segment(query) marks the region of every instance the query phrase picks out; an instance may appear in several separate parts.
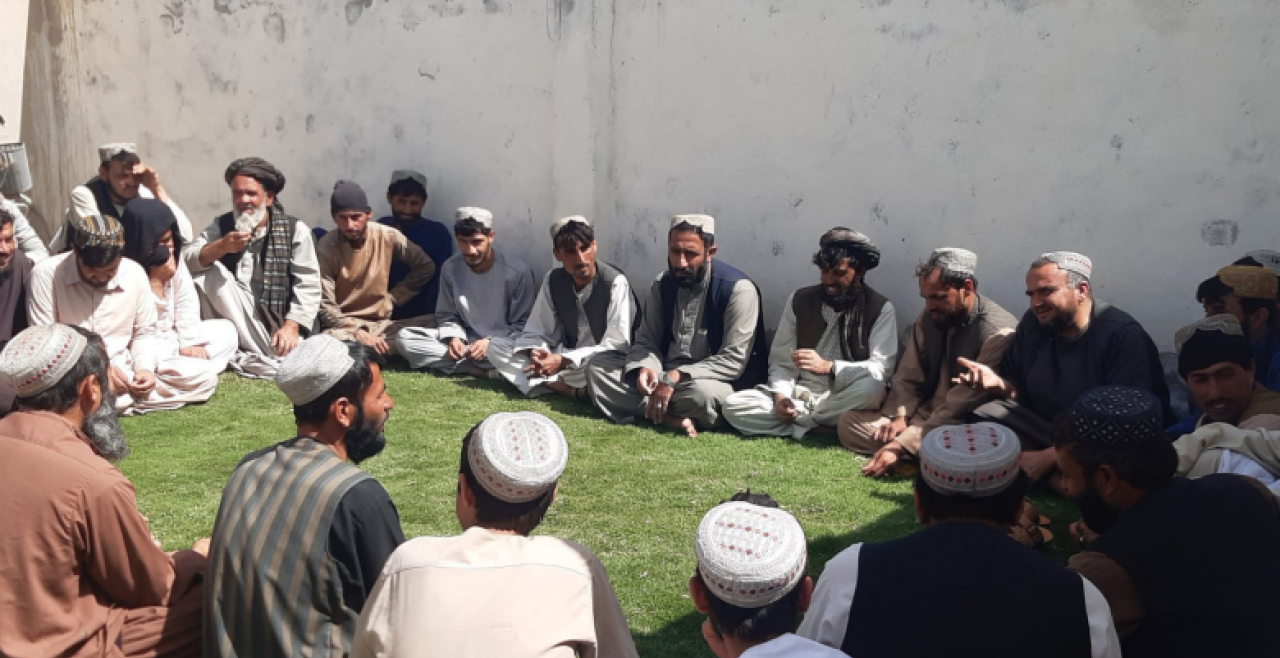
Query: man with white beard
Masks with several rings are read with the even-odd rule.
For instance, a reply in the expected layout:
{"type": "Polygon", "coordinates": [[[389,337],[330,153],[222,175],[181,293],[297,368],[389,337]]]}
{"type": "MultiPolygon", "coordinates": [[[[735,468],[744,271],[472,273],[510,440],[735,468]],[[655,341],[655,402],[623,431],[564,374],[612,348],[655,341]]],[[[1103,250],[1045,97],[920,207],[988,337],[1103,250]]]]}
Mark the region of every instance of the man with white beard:
{"type": "Polygon", "coordinates": [[[87,330],[63,324],[44,324],[24,330],[0,352],[0,379],[17,392],[18,410],[0,421],[0,518],[5,518],[5,540],[0,542],[0,637],[0,656],[36,655],[73,657],[200,656],[202,579],[206,564],[207,540],[198,541],[195,549],[167,554],[160,549],[138,509],[132,484],[113,466],[129,452],[117,418],[108,373],[109,362],[102,339],[87,330]]]}
{"type": "Polygon", "coordinates": [[[277,196],[287,181],[281,172],[262,158],[250,157],[233,161],[223,176],[232,191],[233,212],[221,215],[183,252],[194,281],[202,293],[203,316],[229,319],[237,328],[240,348],[229,364],[242,376],[274,378],[280,362],[313,328],[321,299],[321,280],[312,235],[306,224],[286,213],[277,196]]]}

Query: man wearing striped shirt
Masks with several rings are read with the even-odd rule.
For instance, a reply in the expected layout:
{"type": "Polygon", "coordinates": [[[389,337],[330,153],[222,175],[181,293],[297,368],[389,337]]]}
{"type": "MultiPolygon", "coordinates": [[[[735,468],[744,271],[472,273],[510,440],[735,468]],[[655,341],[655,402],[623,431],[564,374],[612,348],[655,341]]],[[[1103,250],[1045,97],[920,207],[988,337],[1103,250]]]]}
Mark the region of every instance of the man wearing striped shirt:
{"type": "Polygon", "coordinates": [[[247,455],[233,473],[223,493],[213,535],[206,584],[204,658],[291,658],[297,656],[339,658],[349,653],[357,619],[388,556],[404,541],[396,509],[382,485],[354,465],[379,453],[386,444],[382,431],[393,404],[382,379],[376,353],[366,346],[321,335],[306,340],[282,361],[276,382],[293,404],[298,436],[247,455]]]}

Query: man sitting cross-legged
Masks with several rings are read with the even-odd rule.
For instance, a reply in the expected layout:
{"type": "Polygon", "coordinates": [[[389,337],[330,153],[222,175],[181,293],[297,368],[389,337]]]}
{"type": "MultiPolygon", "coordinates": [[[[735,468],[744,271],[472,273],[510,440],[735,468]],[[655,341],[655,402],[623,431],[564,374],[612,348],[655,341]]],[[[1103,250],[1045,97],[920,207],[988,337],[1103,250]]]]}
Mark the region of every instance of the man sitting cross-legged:
{"type": "Polygon", "coordinates": [[[696,436],[698,429],[711,429],[723,423],[722,404],[731,393],[763,383],[767,374],[767,348],[758,288],[743,272],[715,259],[715,219],[707,215],[677,215],[672,218],[668,235],[668,271],[660,275],[651,286],[641,327],[629,352],[605,351],[592,358],[587,370],[590,394],[596,406],[612,421],[626,424],[641,418],[683,430],[688,436],[696,436]]]}
{"type": "Polygon", "coordinates": [[[808,553],[804,532],[793,516],[782,510],[767,494],[738,493],[706,513],[699,524],[695,538],[696,572],[688,581],[690,597],[696,609],[707,616],[702,625],[702,634],[713,654],[719,658],[841,658],[845,654],[795,634],[799,614],[808,610],[814,583],[807,573],[808,553]]]}
{"type": "Polygon", "coordinates": [[[404,539],[395,506],[381,484],[354,465],[378,454],[386,444],[383,430],[393,404],[381,375],[378,357],[369,347],[320,334],[304,341],[282,361],[276,383],[292,403],[297,426],[297,437],[251,453],[241,460],[224,489],[213,534],[207,590],[204,658],[341,658],[349,654],[357,618],[388,556],[404,539]]]}
{"type": "Polygon", "coordinates": [[[394,350],[394,344],[401,330],[409,326],[434,326],[434,317],[426,316],[392,321],[393,309],[410,301],[436,272],[435,263],[400,231],[370,221],[371,209],[364,191],[354,181],[337,181],[331,196],[331,213],[337,228],[321,238],[316,247],[322,286],[322,297],[319,312],[320,327],[326,333],[342,340],[355,340],[372,348],[381,355],[394,350]],[[400,283],[390,288],[388,283],[392,264],[398,262],[407,264],[411,271],[400,283]]]}
{"type": "Polygon", "coordinates": [[[0,555],[0,655],[78,658],[200,657],[202,592],[201,579],[206,563],[202,540],[194,550],[166,554],[160,549],[138,509],[132,484],[114,467],[129,451],[116,415],[108,374],[109,361],[99,338],[86,330],[62,324],[45,324],[24,330],[0,352],[0,379],[17,392],[18,410],[0,421],[0,516],[3,526],[0,555]]]}
{"type": "Polygon", "coordinates": [[[351,658],[411,658],[431,656],[458,658],[511,658],[632,657],[637,655],[626,621],[602,564],[590,550],[580,544],[551,537],[531,537],[557,495],[559,480],[568,460],[568,445],[559,427],[547,417],[527,412],[493,414],[471,429],[462,441],[455,510],[464,534],[450,537],[421,537],[405,543],[389,559],[360,618],[351,658]]]}
{"type": "Polygon", "coordinates": [[[917,455],[922,437],[937,426],[966,422],[970,413],[990,398],[985,393],[951,383],[961,370],[960,357],[996,368],[1017,326],[1017,319],[989,298],[978,293],[975,273],[977,257],[973,252],[956,248],[940,248],[915,270],[925,308],[913,325],[890,391],[878,411],[849,410],[840,419],[839,436],[844,446],[858,452],[876,454],[861,470],[866,475],[879,476],[887,472],[904,457],[917,455]]]}
{"type": "Polygon", "coordinates": [[[489,342],[494,339],[515,339],[523,329],[537,294],[532,272],[523,261],[498,249],[495,244],[492,213],[482,208],[458,208],[454,231],[460,252],[442,265],[440,296],[436,313],[437,329],[410,327],[401,331],[396,348],[414,369],[429,368],[451,374],[467,374],[483,377],[497,376],[488,357],[489,342]]]}
{"type": "Polygon", "coordinates": [[[821,272],[821,284],[800,289],[787,299],[769,355],[769,384],[729,395],[724,404],[724,414],[729,423],[745,435],[789,436],[798,440],[815,427],[833,428],[842,413],[852,409],[878,409],[899,351],[894,305],[864,282],[866,273],[879,264],[880,252],[865,235],[839,226],[822,234],[813,262],[821,272]]]}
{"type": "Polygon", "coordinates": [[[1006,427],[989,423],[937,427],[922,439],[915,485],[915,513],[924,529],[897,540],[853,545],[827,563],[798,634],[856,656],[1036,656],[1042,658],[1119,658],[1120,649],[1108,604],[1094,584],[1040,556],[1007,536],[1017,519],[1029,481],[1018,466],[1019,439],[1006,427]]]}
{"type": "Polygon", "coordinates": [[[1070,252],[1045,253],[1032,262],[1026,276],[1026,291],[1031,306],[1019,323],[997,369],[964,358],[958,362],[964,367],[954,382],[991,394],[996,399],[975,409],[973,417],[998,422],[1014,429],[1023,445],[1021,465],[1035,482],[1047,478],[1052,486],[1054,467],[1051,431],[1051,421],[1090,388],[1105,385],[1127,385],[1151,391],[1162,401],[1166,418],[1172,420],[1163,370],[1155,344],[1135,319],[1123,311],[1093,297],[1091,287],[1092,262],[1085,256],[1070,252]]]}
{"type": "Polygon", "coordinates": [[[287,179],[270,162],[251,156],[231,162],[223,176],[231,191],[233,210],[218,217],[200,234],[185,252],[189,270],[204,299],[207,317],[225,318],[235,324],[240,349],[229,363],[238,373],[249,377],[274,378],[281,360],[313,329],[321,294],[320,276],[310,229],[303,222],[287,214],[278,197],[287,179]]]}
{"type": "Polygon", "coordinates": [[[1236,475],[1213,474],[1194,480],[1174,477],[1178,457],[1161,429],[1163,404],[1148,392],[1128,387],[1102,387],[1088,391],[1054,425],[1056,457],[1065,491],[1078,505],[1084,519],[1071,527],[1085,550],[1069,558],[1068,566],[1093,582],[1108,600],[1126,658],[1164,658],[1273,655],[1280,644],[1280,600],[1271,594],[1280,590],[1280,507],[1275,497],[1256,481],[1236,475]]]}
{"type": "Polygon", "coordinates": [[[551,227],[554,256],[563,266],[549,271],[545,277],[524,330],[515,341],[495,340],[490,343],[489,356],[497,371],[524,394],[534,396],[552,392],[587,402],[585,366],[590,358],[603,351],[628,349],[638,311],[625,273],[606,263],[598,261],[595,234],[589,222],[580,215],[557,220],[551,227]]]}

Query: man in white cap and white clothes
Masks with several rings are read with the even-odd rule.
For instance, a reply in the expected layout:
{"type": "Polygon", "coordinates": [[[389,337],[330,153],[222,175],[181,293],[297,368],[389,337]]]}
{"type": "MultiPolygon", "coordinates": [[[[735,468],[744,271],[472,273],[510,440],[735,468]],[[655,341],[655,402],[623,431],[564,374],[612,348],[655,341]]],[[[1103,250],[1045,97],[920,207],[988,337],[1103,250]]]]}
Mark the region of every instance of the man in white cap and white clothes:
{"type": "Polygon", "coordinates": [[[183,242],[189,245],[194,236],[191,222],[161,185],[158,171],[142,162],[135,143],[107,143],[97,148],[100,164],[97,176],[72,190],[65,223],[50,242],[50,252],[57,254],[72,248],[73,240],[70,230],[77,218],[96,214],[121,220],[126,203],[135,198],[155,198],[169,206],[177,220],[183,242]]]}
{"type": "Polygon", "coordinates": [[[798,634],[856,656],[894,656],[904,658],[945,655],[1011,658],[1033,655],[1044,658],[1119,658],[1120,646],[1107,601],[1093,584],[1011,539],[1007,533],[1017,520],[1029,480],[1019,467],[1020,440],[1008,428],[990,423],[937,427],[923,438],[919,455],[921,464],[915,479],[915,511],[923,529],[897,540],[852,545],[827,563],[798,634]]]}
{"type": "Polygon", "coordinates": [[[0,352],[0,380],[17,392],[18,410],[0,421],[0,514],[5,523],[0,549],[0,656],[56,656],[73,658],[200,657],[202,588],[207,540],[198,541],[195,549],[165,554],[157,544],[136,504],[134,487],[115,466],[129,451],[117,418],[108,381],[109,361],[97,335],[65,324],[44,324],[24,330],[0,352]]]}
{"type": "Polygon", "coordinates": [[[411,301],[436,272],[436,264],[400,231],[371,221],[371,208],[364,190],[353,181],[341,180],[336,183],[330,200],[331,214],[337,228],[321,238],[316,247],[322,283],[322,296],[319,311],[320,328],[326,333],[342,340],[355,340],[384,355],[394,350],[394,343],[402,329],[413,326],[435,326],[434,316],[423,316],[392,321],[393,309],[411,301]],[[392,265],[397,262],[408,264],[410,273],[394,287],[388,287],[392,265]]]}
{"type": "Polygon", "coordinates": [[[880,252],[862,233],[838,226],[822,234],[813,262],[820,270],[821,284],[799,289],[787,298],[772,344],[769,359],[769,380],[766,385],[732,394],[725,399],[724,414],[730,424],[747,436],[761,435],[784,436],[799,439],[816,427],[834,428],[842,414],[852,409],[878,409],[898,353],[896,316],[892,303],[864,282],[866,273],[879,264],[880,252]]]}
{"type": "Polygon", "coordinates": [[[471,429],[462,441],[455,510],[464,534],[450,537],[421,537],[405,543],[389,559],[359,620],[351,658],[403,658],[446,655],[455,658],[510,658],[633,657],[637,655],[626,621],[601,562],[587,547],[552,537],[531,537],[555,498],[568,457],[568,446],[562,431],[553,421],[534,412],[495,413],[471,429]]]}
{"type": "Polygon", "coordinates": [[[767,494],[738,493],[729,501],[719,504],[704,515],[697,529],[695,544],[697,567],[688,584],[690,596],[697,611],[707,616],[702,625],[702,634],[713,654],[719,658],[840,658],[844,653],[795,634],[799,614],[808,609],[813,591],[813,581],[807,574],[807,543],[799,523],[767,494]]]}
{"type": "Polygon", "coordinates": [[[712,429],[723,424],[722,406],[728,395],[766,382],[768,374],[768,353],[759,290],[745,273],[715,258],[715,218],[701,214],[674,215],[669,226],[667,252],[668,268],[651,284],[641,325],[629,351],[610,351],[597,354],[588,365],[589,392],[595,405],[613,422],[628,423],[643,419],[680,430],[692,438],[701,429],[712,429]]]}
{"type": "Polygon", "coordinates": [[[156,341],[156,304],[146,272],[137,262],[123,257],[125,243],[121,223],[109,216],[93,215],[75,218],[73,251],[46,259],[32,270],[27,305],[28,319],[34,325],[58,322],[82,327],[102,337],[111,363],[109,381],[115,395],[118,411],[131,413],[147,411],[152,403],[163,403],[157,393],[157,371],[159,351],[156,341]]]}
{"type": "Polygon", "coordinates": [[[234,160],[223,173],[231,193],[233,210],[217,217],[184,252],[193,281],[201,292],[204,316],[230,320],[237,329],[239,349],[229,364],[240,375],[259,378],[275,378],[281,360],[313,331],[321,296],[321,280],[311,230],[304,222],[288,214],[278,197],[287,180],[275,166],[258,156],[234,160]]]}
{"type": "Polygon", "coordinates": [[[918,455],[921,438],[935,427],[964,422],[977,407],[990,399],[986,393],[951,383],[960,370],[959,357],[996,368],[1014,333],[1018,320],[989,298],[977,292],[976,255],[969,250],[948,247],[934,250],[915,270],[925,307],[914,323],[887,397],[878,410],[850,410],[840,418],[839,437],[845,447],[864,454],[875,453],[861,471],[868,476],[882,476],[904,457],[918,455]]]}
{"type": "Polygon", "coordinates": [[[357,465],[381,452],[386,443],[383,430],[393,404],[381,375],[378,355],[366,346],[320,334],[305,340],[282,361],[276,383],[292,404],[297,427],[296,437],[246,455],[234,471],[223,493],[213,534],[206,588],[204,658],[343,658],[350,653],[357,619],[387,558],[404,540],[396,509],[384,488],[357,465]]]}
{"type": "Polygon", "coordinates": [[[1035,482],[1048,478],[1050,486],[1057,487],[1050,423],[1087,390],[1102,385],[1124,385],[1150,391],[1162,401],[1166,420],[1173,421],[1163,369],[1155,344],[1139,323],[1127,313],[1093,297],[1091,288],[1092,262],[1079,253],[1061,251],[1043,254],[1032,262],[1025,279],[1030,307],[1019,323],[998,368],[960,357],[961,370],[952,382],[989,394],[995,399],[975,409],[973,419],[1001,423],[1013,429],[1023,444],[1021,466],[1035,482]]]}
{"type": "Polygon", "coordinates": [[[585,367],[590,358],[603,351],[629,349],[634,325],[639,310],[625,274],[614,266],[597,260],[597,245],[593,227],[583,216],[572,216],[557,220],[551,227],[553,254],[562,267],[552,269],[545,276],[523,331],[515,341],[495,340],[490,343],[489,358],[501,376],[529,397],[551,392],[589,403],[585,367]]]}
{"type": "Polygon", "coordinates": [[[484,208],[464,207],[458,209],[453,231],[460,251],[442,265],[440,292],[436,312],[437,329],[410,327],[401,331],[396,348],[414,369],[429,368],[449,374],[468,374],[481,377],[498,377],[488,357],[489,342],[494,339],[515,340],[523,330],[537,295],[537,289],[531,269],[520,259],[496,248],[493,214],[484,208]]]}

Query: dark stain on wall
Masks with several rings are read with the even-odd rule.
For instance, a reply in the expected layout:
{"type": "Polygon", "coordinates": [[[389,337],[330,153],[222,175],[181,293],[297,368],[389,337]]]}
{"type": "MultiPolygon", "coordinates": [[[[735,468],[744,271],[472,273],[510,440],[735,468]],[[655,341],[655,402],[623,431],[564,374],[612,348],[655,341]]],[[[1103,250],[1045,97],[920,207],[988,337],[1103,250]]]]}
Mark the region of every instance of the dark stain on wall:
{"type": "Polygon", "coordinates": [[[285,42],[286,38],[286,28],[283,15],[276,9],[272,9],[264,20],[263,26],[264,30],[268,37],[281,44],[285,42]]]}
{"type": "Polygon", "coordinates": [[[353,25],[359,20],[362,15],[364,10],[372,6],[372,0],[349,0],[346,5],[345,12],[347,21],[349,25],[353,25]]]}
{"type": "Polygon", "coordinates": [[[889,216],[884,211],[884,205],[877,201],[871,208],[869,212],[871,222],[878,222],[887,226],[889,223],[889,216]]]}
{"type": "Polygon", "coordinates": [[[1111,148],[1115,150],[1115,160],[1119,161],[1121,157],[1121,153],[1124,143],[1122,136],[1117,134],[1111,138],[1110,143],[1111,148]]]}
{"type": "Polygon", "coordinates": [[[214,7],[217,12],[229,15],[235,11],[232,5],[232,0],[214,0],[214,7]]]}
{"type": "Polygon", "coordinates": [[[316,120],[314,115],[308,114],[305,120],[305,130],[307,134],[314,134],[315,130],[315,122],[316,120]]]}
{"type": "Polygon", "coordinates": [[[504,9],[503,3],[498,0],[483,0],[483,3],[486,13],[502,13],[504,9]]]}
{"type": "Polygon", "coordinates": [[[1212,246],[1230,246],[1236,243],[1239,230],[1237,222],[1229,220],[1214,220],[1203,223],[1201,231],[1201,237],[1203,241],[1212,246]]]}

